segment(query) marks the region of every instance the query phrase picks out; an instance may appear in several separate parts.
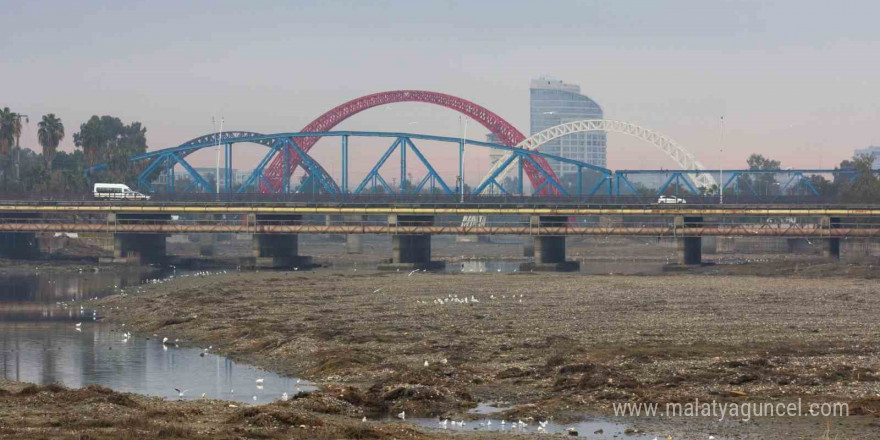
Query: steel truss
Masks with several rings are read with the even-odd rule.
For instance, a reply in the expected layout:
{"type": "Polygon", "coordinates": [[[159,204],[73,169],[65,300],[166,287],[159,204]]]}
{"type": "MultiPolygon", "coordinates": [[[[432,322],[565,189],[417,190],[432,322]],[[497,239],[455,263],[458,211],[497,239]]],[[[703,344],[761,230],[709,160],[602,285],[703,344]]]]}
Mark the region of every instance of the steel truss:
{"type": "MultiPolygon", "coordinates": [[[[214,192],[212,185],[186,161],[186,156],[203,148],[216,148],[218,139],[223,143],[226,152],[224,166],[221,172],[225,177],[224,192],[232,192],[232,152],[234,146],[250,143],[268,146],[269,150],[239,188],[238,193],[248,192],[258,187],[276,188],[267,172],[274,157],[283,157],[280,193],[322,192],[333,195],[349,193],[348,154],[350,137],[384,137],[396,139],[352,194],[360,194],[370,185],[374,188],[381,187],[389,193],[417,194],[423,191],[438,191],[446,195],[464,190],[460,187],[453,191],[416,145],[414,139],[458,144],[459,148],[459,168],[463,166],[463,151],[465,145],[509,151],[517,158],[520,175],[529,168],[540,176],[540,182],[532,194],[568,194],[549,166],[548,159],[575,165],[579,171],[585,168],[603,173],[603,182],[610,181],[612,171],[587,163],[534,151],[526,151],[503,145],[466,139],[408,133],[342,131],[338,132],[263,134],[248,132],[227,132],[205,135],[175,147],[150,152],[129,158],[133,162],[145,162],[146,166],[137,178],[138,185],[144,192],[156,192],[154,181],[163,169],[166,176],[165,192],[175,192],[175,167],[180,166],[191,179],[184,192],[197,189],[209,193],[214,192]],[[341,137],[342,186],[340,187],[329,173],[300,146],[304,141],[322,137],[341,137]],[[400,154],[401,188],[396,192],[382,177],[380,170],[395,150],[400,154]],[[426,175],[411,187],[407,186],[409,152],[426,168],[426,175]],[[298,188],[291,190],[290,183],[294,163],[304,169],[306,178],[298,188]]],[[[104,163],[87,170],[87,174],[107,167],[104,163]]],[[[480,186],[471,195],[481,195],[487,186],[480,186]]],[[[598,184],[589,194],[595,194],[598,184]]],[[[579,185],[578,194],[583,194],[579,185]]]]}
{"type": "MultiPolygon", "coordinates": [[[[740,169],[736,170],[724,170],[724,177],[723,190],[727,193],[738,195],[746,191],[757,198],[759,195],[751,183],[751,177],[762,175],[784,176],[782,182],[773,181],[779,184],[779,196],[801,192],[814,196],[820,196],[818,189],[812,184],[807,176],[812,175],[830,175],[843,177],[850,181],[858,178],[859,172],[854,169],[807,169],[761,170],[740,169]]],[[[614,178],[615,186],[614,195],[619,196],[629,194],[638,196],[638,190],[630,178],[637,175],[662,176],[666,178],[653,195],[658,196],[665,194],[670,187],[674,188],[674,194],[679,195],[679,189],[693,195],[703,195],[692,183],[697,177],[720,173],[719,170],[619,170],[614,172],[614,178]]],[[[880,170],[873,170],[874,174],[880,172],[880,170]]]]}
{"type": "MultiPolygon", "coordinates": [[[[401,102],[417,102],[433,104],[454,110],[475,120],[499,138],[503,145],[512,146],[519,144],[526,137],[511,124],[493,112],[472,102],[447,94],[417,90],[402,90],[377,93],[357,98],[337,106],[319,117],[303,128],[300,132],[326,132],[331,130],[339,123],[357,113],[377,106],[401,102]]],[[[557,177],[543,157],[535,157],[534,162],[523,165],[533,187],[547,187],[545,179],[549,176],[558,181],[557,177]]],[[[266,172],[267,182],[261,186],[261,192],[278,192],[283,181],[284,157],[276,155],[266,172]]],[[[314,136],[303,139],[299,144],[307,153],[315,144],[321,136],[314,136]]],[[[291,157],[288,163],[292,170],[301,164],[296,157],[291,157]]],[[[559,194],[552,188],[548,188],[549,194],[559,194]]]]}

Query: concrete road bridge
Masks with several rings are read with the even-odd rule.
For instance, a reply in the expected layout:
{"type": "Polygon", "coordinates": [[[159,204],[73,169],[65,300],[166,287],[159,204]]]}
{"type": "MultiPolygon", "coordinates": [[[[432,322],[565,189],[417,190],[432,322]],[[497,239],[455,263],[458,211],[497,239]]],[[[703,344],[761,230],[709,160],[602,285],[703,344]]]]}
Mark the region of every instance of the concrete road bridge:
{"type": "Polygon", "coordinates": [[[33,252],[39,236],[58,233],[105,233],[114,236],[114,258],[119,261],[159,261],[165,256],[165,237],[172,234],[252,234],[254,243],[253,258],[276,267],[302,265],[297,246],[299,234],[343,234],[348,236],[348,249],[358,250],[363,234],[389,235],[394,245],[390,262],[397,267],[431,267],[431,237],[435,235],[519,235],[533,242],[535,269],[571,270],[576,265],[566,260],[565,241],[568,236],[642,236],[668,238],[678,241],[680,264],[700,264],[702,237],[729,236],[807,238],[821,242],[828,258],[840,258],[840,239],[853,238],[867,239],[880,238],[880,206],[812,205],[671,205],[645,204],[591,205],[564,203],[564,199],[545,197],[519,203],[473,200],[464,204],[457,200],[442,202],[349,201],[345,203],[312,201],[258,202],[191,201],[187,202],[149,201],[145,202],[51,201],[0,201],[0,252],[11,254],[33,252]],[[487,216],[482,222],[462,222],[463,216],[487,216]]]}

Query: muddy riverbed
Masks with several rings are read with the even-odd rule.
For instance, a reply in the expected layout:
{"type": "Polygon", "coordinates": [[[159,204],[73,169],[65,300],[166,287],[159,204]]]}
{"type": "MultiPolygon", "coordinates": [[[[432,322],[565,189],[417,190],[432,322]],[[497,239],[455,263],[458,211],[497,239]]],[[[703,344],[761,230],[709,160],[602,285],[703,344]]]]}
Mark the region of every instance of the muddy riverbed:
{"type": "Polygon", "coordinates": [[[595,276],[556,274],[448,274],[350,271],[235,273],[204,278],[194,277],[150,286],[137,295],[110,297],[92,303],[106,319],[148,333],[213,345],[218,352],[279,372],[312,380],[372,418],[405,412],[411,416],[478,420],[485,417],[468,413],[481,401],[507,401],[512,407],[493,416],[500,419],[553,420],[572,423],[587,414],[613,415],[614,403],[711,401],[726,402],[846,402],[849,406],[850,418],[767,419],[745,423],[721,423],[703,419],[635,418],[634,427],[648,433],[741,438],[818,438],[827,430],[841,438],[876,438],[880,433],[876,416],[880,410],[880,358],[878,354],[880,298],[876,281],[862,277],[825,279],[681,274],[658,276],[595,276]]]}

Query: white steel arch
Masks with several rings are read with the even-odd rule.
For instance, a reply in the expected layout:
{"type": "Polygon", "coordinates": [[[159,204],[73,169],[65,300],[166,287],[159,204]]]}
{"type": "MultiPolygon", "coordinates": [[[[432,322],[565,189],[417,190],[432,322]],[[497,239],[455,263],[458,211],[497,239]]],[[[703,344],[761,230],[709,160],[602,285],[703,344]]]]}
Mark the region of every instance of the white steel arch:
{"type": "MultiPolygon", "coordinates": [[[[684,170],[701,170],[706,169],[692,153],[670,138],[662,134],[628,122],[602,119],[593,119],[568,122],[546,129],[527,138],[515,146],[519,148],[533,150],[548,142],[569,134],[593,131],[602,131],[626,134],[640,139],[652,144],[669,156],[684,170]]],[[[717,184],[714,177],[709,174],[690,175],[686,175],[695,185],[707,188],[717,184]]],[[[490,169],[487,178],[501,166],[512,153],[507,153],[490,169]]],[[[513,167],[508,167],[499,177],[499,182],[511,171],[513,167]]]]}

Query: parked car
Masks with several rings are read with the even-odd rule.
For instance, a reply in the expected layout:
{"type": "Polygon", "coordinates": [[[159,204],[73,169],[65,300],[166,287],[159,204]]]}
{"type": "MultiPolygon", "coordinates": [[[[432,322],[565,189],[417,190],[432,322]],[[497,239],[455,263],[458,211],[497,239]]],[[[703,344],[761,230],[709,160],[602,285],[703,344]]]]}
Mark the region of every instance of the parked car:
{"type": "Polygon", "coordinates": [[[685,199],[676,197],[674,196],[660,196],[657,202],[659,204],[685,204],[687,203],[685,199]]]}
{"type": "Polygon", "coordinates": [[[94,183],[93,193],[95,198],[104,199],[131,200],[149,200],[150,196],[131,190],[126,184],[102,183],[94,183]]]}

